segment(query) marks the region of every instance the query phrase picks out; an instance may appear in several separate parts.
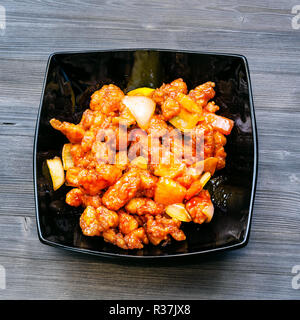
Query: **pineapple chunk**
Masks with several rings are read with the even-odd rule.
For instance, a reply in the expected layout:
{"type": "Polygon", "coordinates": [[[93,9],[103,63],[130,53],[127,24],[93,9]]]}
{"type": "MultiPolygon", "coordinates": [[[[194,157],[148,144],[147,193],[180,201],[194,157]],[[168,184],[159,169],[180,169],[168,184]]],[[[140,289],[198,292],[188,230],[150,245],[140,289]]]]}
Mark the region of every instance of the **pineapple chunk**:
{"type": "Polygon", "coordinates": [[[203,120],[203,117],[200,115],[196,113],[192,113],[185,110],[186,109],[181,109],[180,113],[176,116],[169,120],[169,121],[173,126],[182,131],[193,129],[197,124],[199,121],[203,120]]]}
{"type": "Polygon", "coordinates": [[[194,113],[202,113],[202,108],[196,104],[196,102],[191,98],[189,96],[182,93],[178,93],[176,99],[184,109],[185,109],[189,112],[194,113]]]}
{"type": "Polygon", "coordinates": [[[176,203],[181,203],[184,199],[186,192],[186,188],[182,186],[178,183],[171,179],[166,177],[160,177],[156,187],[154,199],[156,203],[157,202],[166,205],[168,205],[176,203]]]}
{"type": "Polygon", "coordinates": [[[135,158],[131,161],[131,165],[138,167],[141,169],[147,170],[148,166],[148,162],[147,159],[142,156],[140,156],[135,158]]]}
{"type": "Polygon", "coordinates": [[[139,88],[132,90],[127,93],[128,96],[143,96],[150,97],[155,89],[150,88],[146,87],[143,87],[139,88]]]}
{"type": "Polygon", "coordinates": [[[181,174],[182,173],[183,173],[186,167],[185,164],[182,163],[166,164],[161,163],[157,165],[154,170],[154,174],[157,176],[173,178],[175,178],[181,174]]]}

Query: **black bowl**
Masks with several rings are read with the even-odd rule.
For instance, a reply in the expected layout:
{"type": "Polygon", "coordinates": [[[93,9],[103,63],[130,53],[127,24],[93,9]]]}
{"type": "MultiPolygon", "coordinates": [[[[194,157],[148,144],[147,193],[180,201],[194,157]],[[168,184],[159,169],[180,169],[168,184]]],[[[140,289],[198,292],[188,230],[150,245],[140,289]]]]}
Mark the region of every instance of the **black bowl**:
{"type": "Polygon", "coordinates": [[[257,144],[255,119],[248,65],[245,57],[233,54],[205,53],[167,50],[122,50],[87,52],[66,52],[53,54],[49,57],[36,128],[34,148],[34,178],[36,213],[39,238],[43,243],[75,251],[103,256],[135,258],[156,258],[185,256],[241,247],[248,242],[257,174],[257,144]],[[113,83],[125,91],[142,86],[156,87],[180,77],[183,78],[190,89],[206,81],[213,81],[217,84],[215,102],[221,107],[219,113],[234,120],[235,126],[227,141],[226,150],[227,154],[226,169],[219,170],[208,185],[216,209],[212,223],[200,225],[187,223],[183,227],[188,239],[183,242],[173,242],[165,246],[146,246],[141,250],[126,251],[105,242],[100,237],[87,237],[82,234],[79,225],[79,219],[82,209],[68,206],[65,202],[65,194],[71,188],[64,186],[54,192],[43,168],[46,160],[56,155],[60,156],[63,144],[67,141],[64,136],[49,125],[49,120],[53,117],[78,124],[84,110],[89,107],[90,94],[104,84],[113,83]]]}

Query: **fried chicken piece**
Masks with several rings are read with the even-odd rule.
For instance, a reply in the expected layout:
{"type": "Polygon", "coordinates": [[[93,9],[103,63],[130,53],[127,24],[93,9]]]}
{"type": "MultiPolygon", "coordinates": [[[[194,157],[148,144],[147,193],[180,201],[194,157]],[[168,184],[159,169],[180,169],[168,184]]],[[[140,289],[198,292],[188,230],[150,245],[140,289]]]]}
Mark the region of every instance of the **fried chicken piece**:
{"type": "Polygon", "coordinates": [[[187,94],[187,86],[185,82],[184,82],[182,78],[178,78],[170,83],[171,84],[164,84],[153,92],[152,98],[158,105],[162,105],[167,98],[169,97],[173,98],[179,93],[187,94]]]}
{"type": "Polygon", "coordinates": [[[143,243],[148,245],[149,241],[144,228],[142,227],[133,230],[129,233],[124,236],[123,235],[122,233],[118,232],[114,229],[110,229],[103,232],[103,237],[106,242],[109,242],[123,249],[142,249],[143,247],[143,243]]]}
{"type": "Polygon", "coordinates": [[[182,241],[186,239],[186,237],[182,230],[180,230],[181,222],[177,220],[167,218],[160,215],[152,216],[148,215],[147,218],[148,220],[145,228],[147,235],[149,239],[152,244],[157,245],[164,240],[168,240],[168,236],[170,235],[177,241],[182,241]]]}
{"type": "Polygon", "coordinates": [[[74,188],[67,193],[66,198],[66,203],[72,206],[76,207],[81,206],[85,207],[90,206],[97,208],[102,205],[101,197],[98,195],[90,196],[85,194],[82,190],[78,188],[74,188]]]}
{"type": "Polygon", "coordinates": [[[126,105],[121,102],[120,105],[119,116],[112,119],[112,123],[115,124],[122,124],[127,126],[128,127],[132,125],[136,124],[136,120],[133,116],[132,114],[126,106],[126,105]]]}
{"type": "Polygon", "coordinates": [[[130,145],[128,149],[128,157],[130,161],[139,156],[142,156],[148,159],[149,155],[148,141],[149,137],[145,131],[139,128],[135,128],[131,130],[130,129],[128,136],[128,138],[130,145]]]}
{"type": "Polygon", "coordinates": [[[142,227],[146,224],[147,220],[146,215],[140,215],[142,216],[137,215],[133,215],[136,220],[138,223],[139,227],[142,227]]]}
{"type": "Polygon", "coordinates": [[[94,131],[90,130],[89,130],[87,131],[86,131],[81,141],[81,147],[83,152],[87,152],[91,150],[94,142],[95,142],[96,138],[96,135],[94,131]]]}
{"type": "Polygon", "coordinates": [[[210,195],[208,191],[206,190],[202,190],[199,194],[199,195],[194,197],[187,202],[186,204],[186,208],[192,218],[193,222],[200,224],[204,222],[210,222],[213,216],[214,211],[214,207],[211,201],[210,195]]]}
{"type": "Polygon", "coordinates": [[[111,228],[114,228],[118,226],[119,224],[119,215],[115,212],[110,210],[103,206],[99,206],[96,210],[98,217],[100,231],[102,232],[111,228]]]}
{"type": "Polygon", "coordinates": [[[122,151],[127,150],[128,144],[129,146],[128,131],[126,127],[122,125],[123,126],[118,126],[113,128],[116,137],[115,144],[115,149],[118,150],[122,151]]]}
{"type": "Polygon", "coordinates": [[[118,168],[112,165],[106,164],[97,165],[96,169],[92,169],[88,170],[83,168],[78,175],[78,184],[80,188],[84,190],[84,192],[90,195],[95,195],[99,193],[103,189],[113,184],[121,177],[122,171],[118,168]]]}
{"type": "Polygon", "coordinates": [[[72,144],[70,151],[73,160],[74,166],[74,167],[83,168],[94,168],[97,162],[97,160],[96,160],[91,152],[84,152],[82,147],[81,144],[72,144]]]}
{"type": "Polygon", "coordinates": [[[208,101],[212,99],[215,95],[215,92],[213,88],[215,87],[215,83],[210,81],[196,87],[195,89],[191,90],[190,91],[188,95],[201,107],[205,107],[207,105],[208,101]]]}
{"type": "Polygon", "coordinates": [[[162,216],[161,220],[160,218],[158,219],[162,224],[168,231],[173,238],[177,241],[182,241],[186,239],[186,237],[182,230],[180,230],[181,222],[177,220],[168,218],[163,216],[162,216]]]}
{"type": "Polygon", "coordinates": [[[199,125],[183,134],[176,131],[172,131],[170,137],[170,149],[174,157],[179,163],[183,163],[186,165],[190,165],[195,162],[203,160],[204,154],[204,144],[205,130],[199,125]]]}
{"type": "Polygon", "coordinates": [[[95,160],[99,163],[111,163],[109,164],[115,163],[116,159],[116,155],[117,151],[126,151],[129,144],[127,128],[123,126],[117,126],[110,124],[106,129],[101,128],[90,134],[87,138],[87,143],[90,147],[91,153],[95,160]]]}
{"type": "Polygon", "coordinates": [[[85,155],[85,152],[84,152],[82,147],[80,143],[76,144],[72,144],[71,147],[70,151],[73,161],[75,165],[76,167],[78,163],[85,155]]]}
{"type": "Polygon", "coordinates": [[[110,186],[103,196],[102,201],[106,207],[112,210],[118,210],[126,204],[130,199],[134,198],[141,184],[140,171],[136,169],[132,168],[121,177],[114,185],[110,186]]]}
{"type": "Polygon", "coordinates": [[[134,230],[127,234],[126,235],[124,238],[125,241],[127,245],[128,249],[141,249],[143,248],[143,244],[148,244],[149,242],[149,241],[144,228],[142,227],[139,228],[134,230]]]}
{"type": "Polygon", "coordinates": [[[209,101],[205,107],[205,111],[212,113],[214,113],[218,111],[220,109],[218,105],[216,105],[214,101],[211,101],[210,103],[209,101]]]}
{"type": "Polygon", "coordinates": [[[71,206],[77,207],[82,205],[82,198],[84,193],[78,188],[75,188],[71,190],[66,194],[66,203],[71,206]]]}
{"type": "Polygon", "coordinates": [[[104,231],[102,235],[105,241],[113,244],[116,245],[121,248],[126,250],[128,247],[124,239],[124,236],[120,233],[118,232],[114,229],[109,229],[105,231],[104,231]]]}
{"type": "Polygon", "coordinates": [[[184,157],[184,142],[185,142],[181,132],[176,131],[176,129],[172,131],[170,137],[170,150],[174,157],[174,158],[180,160],[181,162],[184,157]]]}
{"type": "Polygon", "coordinates": [[[95,208],[96,208],[100,207],[102,203],[101,198],[99,195],[89,196],[91,195],[84,194],[82,198],[82,204],[84,207],[91,206],[95,208]]]}
{"type": "Polygon", "coordinates": [[[94,142],[91,151],[91,153],[96,162],[100,164],[106,164],[111,163],[113,159],[115,154],[114,152],[110,152],[110,149],[107,143],[106,142],[102,142],[97,140],[97,141],[94,142]]]}
{"type": "Polygon", "coordinates": [[[191,175],[187,173],[188,174],[183,174],[183,175],[176,178],[175,181],[176,181],[186,188],[187,190],[196,179],[191,175]]]}
{"type": "Polygon", "coordinates": [[[79,181],[78,177],[80,173],[82,170],[82,168],[74,167],[73,168],[69,168],[66,172],[66,181],[67,185],[75,187],[79,187],[79,181]]]}
{"type": "Polygon", "coordinates": [[[226,144],[227,140],[224,134],[221,133],[217,131],[214,131],[214,141],[217,147],[218,145],[223,146],[226,144]]]}
{"type": "Polygon", "coordinates": [[[94,111],[90,110],[91,109],[87,109],[83,112],[81,120],[79,124],[85,129],[83,130],[88,130],[91,126],[93,123],[95,116],[95,115],[94,111]]]}
{"type": "Polygon", "coordinates": [[[108,164],[97,164],[96,166],[96,170],[99,175],[107,182],[109,186],[114,184],[122,175],[122,170],[118,167],[116,165],[108,164]]]}
{"type": "Polygon", "coordinates": [[[127,169],[129,165],[129,160],[127,154],[127,150],[123,150],[116,153],[115,162],[115,166],[122,170],[122,171],[127,169]]]}
{"type": "Polygon", "coordinates": [[[119,217],[117,213],[106,208],[101,206],[96,209],[92,206],[88,206],[81,215],[80,220],[80,226],[84,235],[91,236],[100,236],[102,232],[108,230],[108,229],[117,227],[119,223],[119,217]]]}
{"type": "Polygon", "coordinates": [[[154,197],[156,185],[158,181],[158,177],[155,176],[150,173],[149,171],[145,170],[141,170],[140,174],[141,182],[141,186],[140,190],[141,194],[145,196],[145,197],[152,198],[154,197]]]}
{"type": "Polygon", "coordinates": [[[111,122],[112,121],[112,117],[107,115],[103,113],[99,110],[95,110],[87,109],[83,114],[82,118],[79,124],[83,126],[85,130],[91,130],[95,132],[100,128],[106,128],[111,122]]]}
{"type": "MultiPolygon", "coordinates": [[[[202,121],[194,130],[203,130],[203,151],[197,152],[201,159],[197,159],[197,161],[202,161],[200,160],[206,159],[210,157],[215,157],[219,159],[217,166],[217,170],[221,169],[225,167],[225,160],[227,155],[224,149],[224,145],[226,144],[226,137],[220,132],[212,127],[213,126],[202,121]]],[[[199,148],[199,143],[197,144],[193,137],[193,148],[198,145],[199,148]]]]}
{"type": "Polygon", "coordinates": [[[98,214],[95,208],[90,206],[88,206],[84,211],[81,216],[80,219],[80,226],[84,235],[89,236],[101,236],[100,223],[98,219],[98,214]]]}
{"type": "Polygon", "coordinates": [[[162,113],[164,120],[168,121],[169,120],[176,116],[180,113],[180,104],[174,99],[170,97],[169,97],[162,103],[161,107],[162,113]]]}
{"type": "Polygon", "coordinates": [[[119,225],[119,229],[122,234],[127,234],[138,228],[139,224],[137,220],[132,216],[129,214],[125,213],[121,211],[121,214],[119,211],[119,218],[120,222],[119,225]]]}
{"type": "Polygon", "coordinates": [[[124,249],[142,249],[144,244],[148,244],[149,242],[144,228],[142,227],[138,228],[138,223],[134,218],[129,215],[125,214],[120,214],[120,231],[118,234],[114,229],[110,229],[104,232],[103,235],[105,241],[110,242],[124,249]]]}
{"type": "Polygon", "coordinates": [[[217,169],[219,170],[225,167],[227,153],[225,152],[224,145],[226,144],[227,140],[225,136],[221,133],[217,131],[215,131],[214,134],[214,140],[215,146],[214,153],[214,157],[218,158],[217,169]]]}
{"type": "Polygon", "coordinates": [[[54,118],[49,121],[51,125],[54,129],[58,130],[64,134],[68,139],[71,143],[80,143],[84,135],[85,131],[81,125],[77,125],[67,122],[62,122],[54,118]]]}
{"type": "Polygon", "coordinates": [[[203,154],[204,158],[205,159],[209,157],[213,157],[214,153],[215,144],[214,141],[214,132],[213,127],[204,123],[200,123],[202,124],[197,125],[196,129],[199,130],[203,130],[204,144],[203,154]]]}
{"type": "Polygon", "coordinates": [[[112,84],[108,84],[110,85],[105,85],[99,90],[94,92],[91,97],[90,105],[90,109],[93,110],[100,110],[105,114],[107,114],[111,112],[119,110],[120,106],[120,103],[124,96],[124,94],[121,89],[116,86],[112,84]]]}
{"type": "Polygon", "coordinates": [[[95,171],[97,170],[92,170],[82,169],[79,174],[78,177],[78,183],[81,189],[83,189],[85,193],[89,194],[90,195],[95,195],[99,193],[100,191],[108,186],[108,184],[106,180],[102,179],[101,175],[100,175],[95,171]]]}
{"type": "Polygon", "coordinates": [[[81,120],[79,124],[80,125],[85,129],[83,130],[95,129],[93,128],[101,127],[104,122],[106,117],[101,111],[97,110],[86,109],[83,113],[81,120]]]}
{"type": "Polygon", "coordinates": [[[164,206],[161,204],[157,203],[151,199],[147,198],[134,198],[129,201],[129,203],[125,206],[126,211],[132,214],[144,215],[146,214],[155,215],[162,214],[164,210],[164,206]]]}
{"type": "Polygon", "coordinates": [[[219,170],[225,167],[226,161],[225,161],[227,154],[223,146],[219,146],[219,147],[215,149],[215,152],[214,157],[218,158],[217,169],[218,170],[219,170]]]}
{"type": "Polygon", "coordinates": [[[168,126],[161,115],[157,114],[155,115],[153,115],[146,130],[149,136],[150,135],[154,137],[159,137],[165,135],[167,132],[168,134],[168,126]]]}

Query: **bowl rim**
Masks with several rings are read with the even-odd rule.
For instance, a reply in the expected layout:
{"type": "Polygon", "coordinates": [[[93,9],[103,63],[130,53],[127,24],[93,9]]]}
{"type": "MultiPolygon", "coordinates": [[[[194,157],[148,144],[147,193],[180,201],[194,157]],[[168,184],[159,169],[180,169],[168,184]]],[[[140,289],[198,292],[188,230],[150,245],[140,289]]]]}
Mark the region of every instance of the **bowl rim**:
{"type": "Polygon", "coordinates": [[[38,110],[34,136],[33,153],[33,175],[34,193],[37,231],[39,240],[44,244],[74,252],[108,258],[137,260],[170,259],[194,256],[225,251],[245,247],[249,240],[255,195],[257,182],[258,164],[258,149],[257,130],[250,73],[249,66],[247,59],[244,55],[240,54],[208,51],[184,50],[160,48],[120,48],[118,49],[109,49],[77,50],[57,51],[50,54],[48,58],[44,77],[40,101],[38,110]],[[106,52],[125,52],[128,51],[147,51],[168,52],[200,54],[201,55],[215,55],[227,57],[233,57],[240,58],[244,63],[248,85],[249,103],[253,140],[253,169],[251,193],[249,207],[248,219],[245,233],[242,241],[234,244],[221,246],[216,248],[187,253],[182,253],[166,255],[158,255],[140,256],[131,254],[127,254],[96,251],[88,249],[68,246],[49,240],[43,237],[41,229],[38,203],[37,178],[37,165],[36,160],[41,111],[43,106],[43,101],[49,69],[52,60],[56,55],[79,54],[97,53],[106,52]]]}

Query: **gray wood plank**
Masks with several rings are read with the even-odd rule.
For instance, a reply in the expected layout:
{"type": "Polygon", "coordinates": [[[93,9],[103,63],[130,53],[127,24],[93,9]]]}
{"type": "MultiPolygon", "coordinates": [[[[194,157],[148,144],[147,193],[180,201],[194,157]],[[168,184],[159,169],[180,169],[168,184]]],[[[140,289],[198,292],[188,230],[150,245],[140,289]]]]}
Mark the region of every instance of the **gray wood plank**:
{"type": "Polygon", "coordinates": [[[213,298],[224,298],[224,292],[230,291],[228,298],[263,298],[266,294],[271,298],[297,298],[297,292],[291,288],[291,280],[290,265],[299,254],[292,235],[287,238],[283,231],[275,237],[271,242],[269,237],[257,237],[258,233],[255,227],[252,236],[252,240],[248,246],[242,250],[221,254],[203,261],[196,258],[187,264],[169,265],[130,265],[126,263],[117,264],[91,257],[87,257],[44,246],[36,241],[35,224],[29,217],[26,223],[22,217],[0,218],[1,225],[6,231],[5,236],[1,234],[1,241],[7,248],[0,254],[0,263],[7,268],[7,290],[0,293],[0,297],[7,298],[14,298],[16,288],[28,298],[38,299],[47,298],[61,299],[66,298],[78,299],[83,298],[91,299],[100,298],[144,298],[155,299],[158,295],[173,299],[178,298],[179,292],[185,292],[179,296],[184,299],[213,298]],[[76,279],[76,290],[72,290],[70,283],[76,279]],[[39,290],[42,282],[44,290],[39,290]]]}
{"type": "Polygon", "coordinates": [[[119,1],[65,1],[5,0],[0,3],[5,7],[7,16],[6,30],[0,34],[0,203],[0,264],[6,268],[7,278],[7,289],[0,291],[0,299],[158,299],[162,298],[179,299],[300,299],[300,291],[292,289],[292,266],[300,264],[300,147],[300,106],[300,30],[293,30],[291,26],[291,7],[296,4],[293,0],[253,1],[181,1],[167,0],[139,1],[135,0],[119,1]],[[245,248],[203,259],[196,258],[185,263],[148,265],[121,263],[70,253],[41,244],[37,237],[34,207],[32,171],[32,152],[34,131],[47,58],[52,51],[122,48],[133,48],[150,47],[240,53],[248,58],[252,81],[259,140],[259,172],[253,219],[249,244],[245,248]]]}

